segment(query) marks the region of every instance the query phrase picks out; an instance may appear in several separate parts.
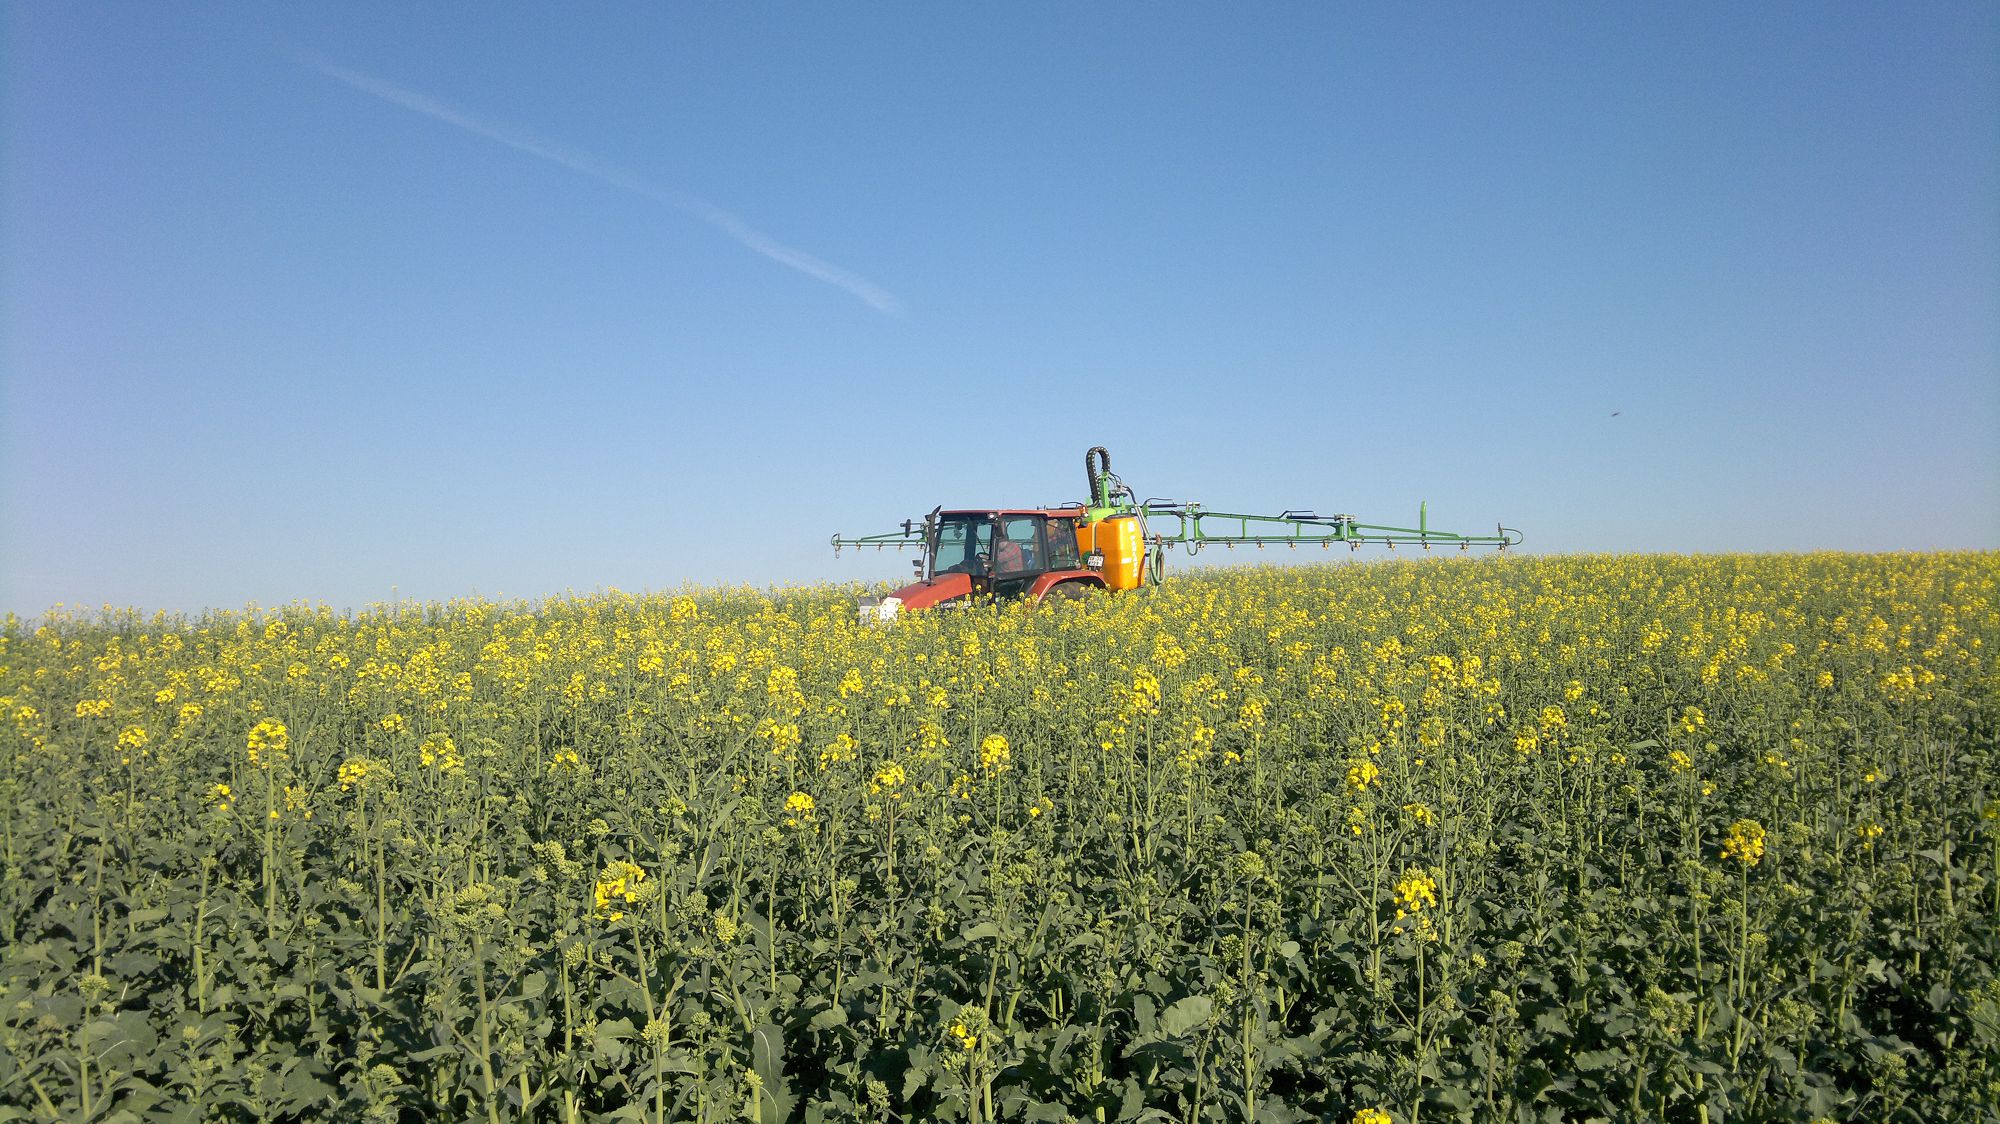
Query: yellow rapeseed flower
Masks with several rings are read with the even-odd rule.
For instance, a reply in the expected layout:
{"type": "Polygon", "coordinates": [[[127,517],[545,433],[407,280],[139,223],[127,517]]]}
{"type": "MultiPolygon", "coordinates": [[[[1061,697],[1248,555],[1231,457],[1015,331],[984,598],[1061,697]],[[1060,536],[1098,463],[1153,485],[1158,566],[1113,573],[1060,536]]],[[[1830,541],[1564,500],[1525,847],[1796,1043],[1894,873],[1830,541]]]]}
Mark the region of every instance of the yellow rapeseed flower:
{"type": "Polygon", "coordinates": [[[615,922],[622,919],[625,914],[618,907],[636,902],[640,895],[640,886],[647,878],[646,872],[635,864],[618,859],[606,865],[599,874],[594,890],[595,910],[609,921],[615,922]]]}
{"type": "Polygon", "coordinates": [[[1404,718],[1406,714],[1406,706],[1401,699],[1392,697],[1383,702],[1381,706],[1380,725],[1385,730],[1392,731],[1401,729],[1404,724],[1404,718]]]}
{"type": "Polygon", "coordinates": [[[1380,770],[1372,761],[1364,759],[1350,766],[1346,775],[1347,784],[1355,791],[1362,791],[1379,782],[1380,770]]]}
{"type": "Polygon", "coordinates": [[[1396,917],[1400,919],[1438,905],[1437,883],[1434,877],[1422,868],[1412,867],[1407,869],[1394,888],[1394,900],[1397,907],[1396,917]]]}
{"type": "Polygon", "coordinates": [[[786,799],[784,809],[787,814],[786,825],[795,828],[800,827],[813,818],[816,804],[812,796],[802,791],[794,791],[786,799]]]}
{"type": "Polygon", "coordinates": [[[250,730],[246,740],[248,758],[251,764],[260,767],[269,767],[262,757],[267,753],[275,757],[282,757],[289,746],[289,733],[285,724],[275,719],[266,718],[260,721],[250,730]]]}
{"type": "Polygon", "coordinates": [[[1447,727],[1443,717],[1431,716],[1422,720],[1418,727],[1417,739],[1420,745],[1429,749],[1441,748],[1445,742],[1447,727]]]}
{"type": "Polygon", "coordinates": [[[343,791],[347,791],[356,786],[367,788],[376,784],[393,780],[393,773],[386,762],[370,757],[359,756],[348,758],[339,768],[337,779],[343,791]]]}
{"type": "Polygon", "coordinates": [[[821,749],[819,757],[820,768],[825,769],[833,765],[855,760],[858,755],[859,741],[851,734],[842,732],[837,734],[831,743],[821,749]]]}
{"type": "Polygon", "coordinates": [[[419,746],[420,762],[423,766],[436,768],[444,772],[455,772],[462,769],[463,761],[453,740],[446,734],[440,732],[428,735],[419,746]]]}
{"type": "Polygon", "coordinates": [[[1705,728],[1706,724],[1705,714],[1697,707],[1686,705],[1674,729],[1681,735],[1692,736],[1705,728]]]}
{"type": "Polygon", "coordinates": [[[1733,859],[1742,863],[1747,868],[1758,864],[1765,852],[1765,829],[1755,821],[1745,819],[1737,821],[1730,826],[1722,848],[1722,857],[1726,860],[1733,859]]]}
{"type": "Polygon", "coordinates": [[[908,777],[907,772],[901,764],[891,761],[883,764],[874,774],[869,785],[869,795],[887,794],[892,799],[900,799],[902,795],[901,789],[907,783],[908,777]]]}
{"type": "Polygon", "coordinates": [[[974,1051],[979,1045],[981,1038],[980,1033],[984,1028],[985,1019],[982,1014],[969,1008],[960,1011],[947,1028],[947,1035],[951,1044],[966,1052],[974,1051]]]}

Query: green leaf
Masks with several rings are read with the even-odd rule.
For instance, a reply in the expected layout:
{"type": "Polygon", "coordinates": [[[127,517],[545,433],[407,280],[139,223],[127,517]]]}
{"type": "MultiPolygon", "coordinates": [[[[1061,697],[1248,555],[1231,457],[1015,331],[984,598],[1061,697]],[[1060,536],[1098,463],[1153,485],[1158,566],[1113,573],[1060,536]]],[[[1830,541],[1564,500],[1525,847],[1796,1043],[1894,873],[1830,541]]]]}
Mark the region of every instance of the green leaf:
{"type": "Polygon", "coordinates": [[[933,1075],[929,1063],[931,1054],[927,1049],[920,1047],[910,1054],[908,1067],[905,1072],[901,1098],[906,1102],[911,1101],[931,1080],[933,1075]]]}
{"type": "Polygon", "coordinates": [[[285,1099],[298,1108],[308,1108],[333,1096],[336,1090],[316,1073],[317,1065],[306,1064],[292,1068],[284,1077],[282,1087],[285,1099]]]}
{"type": "Polygon", "coordinates": [[[1180,1037],[1206,1024],[1214,1007],[1212,1001],[1208,996],[1188,996],[1169,1006],[1161,1016],[1159,1024],[1160,1032],[1168,1037],[1180,1037]]]}
{"type": "Polygon", "coordinates": [[[766,1023],[757,1027],[752,1033],[753,1069],[770,1085],[775,1085],[782,1077],[785,1049],[782,1030],[774,1024],[766,1023]]]}
{"type": "Polygon", "coordinates": [[[1449,1084],[1426,1086],[1426,1100],[1454,1112],[1462,1113],[1470,1111],[1474,1103],[1474,1093],[1470,1088],[1449,1084]]]}
{"type": "Polygon", "coordinates": [[[1145,1086],[1137,1080],[1129,1080],[1124,1083],[1123,1095],[1116,1119],[1122,1121],[1136,1121],[1145,1112],[1145,1086]]]}
{"type": "Polygon", "coordinates": [[[785,1044],[781,1028],[767,1022],[752,1031],[752,1067],[764,1084],[756,1110],[764,1124],[779,1124],[789,1118],[794,1103],[784,1076],[785,1044]]]}
{"type": "Polygon", "coordinates": [[[816,1030],[825,1030],[846,1024],[848,1020],[846,1010],[844,1006],[836,1004],[815,1014],[808,1022],[809,1027],[816,1030]]]}
{"type": "Polygon", "coordinates": [[[595,1056],[614,1064],[622,1063],[627,1053],[624,1043],[635,1035],[634,1027],[628,1019],[620,1018],[597,1023],[593,1037],[595,1056]]]}
{"type": "Polygon", "coordinates": [[[1577,1068],[1586,1071],[1597,1071],[1612,1067],[1625,1057],[1622,1053],[1606,1050],[1596,1050],[1594,1051],[1584,1051],[1573,1055],[1573,1061],[1577,1068]]]}
{"type": "Polygon", "coordinates": [[[1134,997],[1134,1010],[1138,1036],[1143,1037],[1152,1035],[1155,1031],[1157,1011],[1157,1004],[1150,994],[1139,992],[1134,997]]]}

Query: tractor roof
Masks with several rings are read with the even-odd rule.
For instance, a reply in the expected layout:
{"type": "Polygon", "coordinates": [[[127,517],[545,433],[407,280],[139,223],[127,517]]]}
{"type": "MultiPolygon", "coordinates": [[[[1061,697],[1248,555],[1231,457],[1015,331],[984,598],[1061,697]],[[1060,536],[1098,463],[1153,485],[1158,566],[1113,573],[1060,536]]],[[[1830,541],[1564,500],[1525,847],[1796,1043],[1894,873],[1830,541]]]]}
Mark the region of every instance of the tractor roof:
{"type": "Polygon", "coordinates": [[[1066,507],[1062,508],[1043,508],[953,509],[939,511],[940,517],[963,516],[1041,515],[1058,518],[1078,518],[1084,516],[1084,509],[1080,507],[1066,507]]]}

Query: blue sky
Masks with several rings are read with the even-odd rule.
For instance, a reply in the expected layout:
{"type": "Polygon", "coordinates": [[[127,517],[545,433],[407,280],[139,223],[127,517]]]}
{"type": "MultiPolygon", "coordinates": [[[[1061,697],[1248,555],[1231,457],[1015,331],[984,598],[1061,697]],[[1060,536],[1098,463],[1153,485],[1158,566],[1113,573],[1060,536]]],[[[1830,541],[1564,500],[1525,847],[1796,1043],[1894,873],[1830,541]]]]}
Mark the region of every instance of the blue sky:
{"type": "Polygon", "coordinates": [[[2000,548],[2000,9],[1989,4],[1099,5],[496,6],[6,5],[0,27],[0,607],[31,615],[57,602],[186,610],[310,600],[351,607],[388,599],[888,578],[906,571],[893,554],[833,557],[827,536],[883,530],[933,507],[1081,499],[1083,449],[1103,443],[1136,491],[1254,512],[1306,507],[1401,523],[1426,499],[1435,525],[1473,531],[1503,520],[1545,552],[2000,548]]]}

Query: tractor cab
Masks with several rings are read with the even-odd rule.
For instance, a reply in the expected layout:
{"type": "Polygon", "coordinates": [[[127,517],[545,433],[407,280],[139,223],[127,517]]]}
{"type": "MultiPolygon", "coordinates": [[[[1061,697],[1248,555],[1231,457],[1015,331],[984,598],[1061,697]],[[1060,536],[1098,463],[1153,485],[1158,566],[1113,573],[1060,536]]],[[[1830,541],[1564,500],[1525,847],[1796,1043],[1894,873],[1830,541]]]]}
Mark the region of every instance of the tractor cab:
{"type": "Polygon", "coordinates": [[[1079,549],[1078,526],[1084,512],[1079,508],[936,511],[923,522],[921,554],[915,564],[917,580],[879,601],[864,601],[860,615],[866,620],[889,620],[902,611],[971,603],[982,598],[1073,597],[1104,586],[1102,576],[1086,567],[1079,549]]]}

